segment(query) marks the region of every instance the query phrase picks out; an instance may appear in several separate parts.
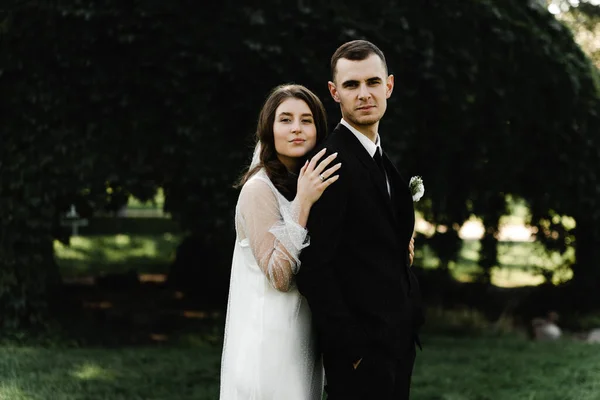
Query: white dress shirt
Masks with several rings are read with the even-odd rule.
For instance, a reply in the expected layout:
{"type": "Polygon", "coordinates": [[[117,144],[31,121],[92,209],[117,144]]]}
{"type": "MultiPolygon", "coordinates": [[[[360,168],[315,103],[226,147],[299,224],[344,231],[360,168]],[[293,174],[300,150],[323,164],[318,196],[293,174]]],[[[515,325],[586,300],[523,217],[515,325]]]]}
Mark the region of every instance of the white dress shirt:
{"type": "MultiPolygon", "coordinates": [[[[370,140],[367,136],[363,134],[353,127],[346,121],[342,117],[340,123],[349,129],[356,137],[366,150],[372,159],[374,156],[376,151],[379,151],[382,156],[383,152],[381,146],[380,136],[377,132],[375,143],[370,140]]],[[[389,180],[386,172],[386,182],[389,196],[391,194],[391,189],[390,185],[389,180]]]]}

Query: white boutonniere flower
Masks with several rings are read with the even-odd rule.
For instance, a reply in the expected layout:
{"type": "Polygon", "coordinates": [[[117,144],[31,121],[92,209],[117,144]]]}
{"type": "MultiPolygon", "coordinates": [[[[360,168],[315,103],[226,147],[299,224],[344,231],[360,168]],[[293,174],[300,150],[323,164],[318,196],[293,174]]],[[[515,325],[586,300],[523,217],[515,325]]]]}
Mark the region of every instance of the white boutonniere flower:
{"type": "Polygon", "coordinates": [[[418,202],[424,194],[425,189],[424,188],[423,179],[419,176],[414,176],[410,179],[409,184],[409,188],[414,202],[418,202]]]}

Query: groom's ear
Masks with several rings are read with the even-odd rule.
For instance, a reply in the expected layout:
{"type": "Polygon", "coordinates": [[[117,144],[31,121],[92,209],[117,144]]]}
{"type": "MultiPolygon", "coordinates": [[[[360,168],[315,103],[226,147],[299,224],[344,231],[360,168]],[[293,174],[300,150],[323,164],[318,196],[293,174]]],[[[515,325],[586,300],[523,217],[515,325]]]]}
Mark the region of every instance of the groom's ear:
{"type": "Polygon", "coordinates": [[[340,101],[336,86],[335,85],[332,81],[329,81],[328,84],[328,88],[331,95],[335,102],[340,103],[340,101]]]}
{"type": "Polygon", "coordinates": [[[394,85],[394,76],[390,74],[387,79],[386,82],[386,99],[389,99],[393,91],[394,85]]]}

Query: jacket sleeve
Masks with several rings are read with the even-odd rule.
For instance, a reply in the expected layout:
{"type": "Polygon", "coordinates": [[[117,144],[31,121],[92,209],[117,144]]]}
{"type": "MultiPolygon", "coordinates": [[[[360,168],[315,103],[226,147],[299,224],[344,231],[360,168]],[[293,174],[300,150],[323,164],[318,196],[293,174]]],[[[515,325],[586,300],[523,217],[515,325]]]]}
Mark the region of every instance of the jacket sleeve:
{"type": "MultiPolygon", "coordinates": [[[[348,216],[349,177],[345,176],[343,166],[340,172],[338,181],[327,188],[321,197],[313,206],[310,212],[307,227],[311,237],[311,245],[301,253],[302,268],[296,278],[299,291],[304,295],[308,302],[313,315],[313,320],[319,332],[323,347],[351,361],[356,361],[365,355],[369,347],[368,337],[346,305],[335,266],[335,262],[343,250],[341,246],[345,228],[348,224],[348,216]]],[[[338,159],[344,164],[339,154],[338,159]]]]}

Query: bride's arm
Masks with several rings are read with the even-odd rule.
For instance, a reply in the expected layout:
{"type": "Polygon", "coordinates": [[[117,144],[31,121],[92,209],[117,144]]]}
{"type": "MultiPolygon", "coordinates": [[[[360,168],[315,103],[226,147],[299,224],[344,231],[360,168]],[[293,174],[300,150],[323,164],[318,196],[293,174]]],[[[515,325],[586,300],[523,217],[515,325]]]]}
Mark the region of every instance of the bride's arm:
{"type": "Polygon", "coordinates": [[[247,182],[242,189],[239,202],[239,208],[245,233],[249,240],[253,254],[259,266],[273,286],[279,291],[288,291],[294,274],[298,272],[300,265],[299,255],[302,249],[308,246],[307,232],[305,228],[312,205],[319,199],[324,191],[338,179],[340,175],[332,175],[342,167],[339,163],[329,168],[330,163],[337,157],[337,153],[332,154],[317,166],[317,163],[325,153],[324,148],[302,167],[299,174],[297,195],[292,203],[285,201],[279,203],[277,191],[270,182],[260,179],[255,179],[247,182]]]}
{"type": "Polygon", "coordinates": [[[281,291],[289,291],[293,275],[297,273],[300,265],[299,256],[302,249],[308,246],[308,238],[305,226],[310,208],[296,200],[288,205],[280,206],[273,188],[266,181],[259,179],[254,179],[245,184],[240,194],[239,205],[239,215],[244,232],[249,241],[250,247],[258,265],[274,288],[281,291]]]}

